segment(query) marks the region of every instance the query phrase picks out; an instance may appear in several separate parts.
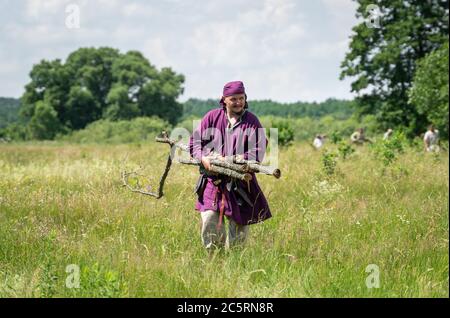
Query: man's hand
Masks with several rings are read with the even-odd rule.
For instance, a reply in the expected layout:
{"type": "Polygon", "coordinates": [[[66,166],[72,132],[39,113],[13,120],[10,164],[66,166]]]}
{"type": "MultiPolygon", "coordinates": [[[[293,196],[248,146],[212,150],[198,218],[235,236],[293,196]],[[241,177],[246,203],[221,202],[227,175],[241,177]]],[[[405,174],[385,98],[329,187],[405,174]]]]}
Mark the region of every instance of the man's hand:
{"type": "Polygon", "coordinates": [[[226,160],[226,158],[217,153],[213,152],[207,156],[203,156],[201,160],[202,164],[206,170],[210,171],[211,165],[211,160],[222,160],[222,161],[226,160]]]}
{"type": "Polygon", "coordinates": [[[206,170],[210,171],[211,166],[210,159],[207,157],[202,157],[201,161],[202,163],[202,164],[206,170]]]}
{"type": "Polygon", "coordinates": [[[237,162],[245,160],[244,159],[244,155],[240,154],[236,155],[235,154],[234,161],[235,161],[237,162]]]}

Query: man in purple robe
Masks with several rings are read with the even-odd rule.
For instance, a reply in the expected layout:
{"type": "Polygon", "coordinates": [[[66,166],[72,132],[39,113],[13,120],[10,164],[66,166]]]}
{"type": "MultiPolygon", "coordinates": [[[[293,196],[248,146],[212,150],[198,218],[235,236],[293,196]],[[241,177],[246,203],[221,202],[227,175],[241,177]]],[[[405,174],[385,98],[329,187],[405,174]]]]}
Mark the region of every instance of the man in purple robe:
{"type": "Polygon", "coordinates": [[[190,150],[191,156],[202,161],[201,173],[196,190],[198,197],[195,207],[201,213],[202,223],[202,243],[208,250],[225,245],[229,248],[237,243],[243,243],[247,237],[249,225],[258,223],[271,217],[271,213],[266,199],[258,184],[255,174],[251,174],[252,178],[248,183],[222,175],[218,175],[210,172],[210,159],[212,155],[221,158],[240,158],[262,162],[266,150],[267,142],[264,130],[257,117],[248,110],[247,97],[243,83],[238,81],[225,84],[220,102],[221,107],[208,112],[190,138],[190,150]],[[224,215],[228,221],[228,235],[225,234],[225,230],[222,224],[224,215]]]}

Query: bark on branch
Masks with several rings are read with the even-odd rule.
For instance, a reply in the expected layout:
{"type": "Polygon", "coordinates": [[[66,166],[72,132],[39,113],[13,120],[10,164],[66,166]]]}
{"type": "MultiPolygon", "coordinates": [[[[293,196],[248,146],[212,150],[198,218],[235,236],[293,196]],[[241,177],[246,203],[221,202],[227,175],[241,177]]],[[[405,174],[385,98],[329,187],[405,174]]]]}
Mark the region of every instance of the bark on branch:
{"type": "MultiPolygon", "coordinates": [[[[251,174],[244,169],[245,167],[234,164],[229,163],[219,160],[211,160],[211,166],[210,171],[216,173],[232,177],[233,178],[248,182],[252,179],[251,174]]],[[[195,159],[191,159],[186,160],[180,159],[177,161],[182,164],[200,166],[201,162],[195,159]]]]}
{"type": "MultiPolygon", "coordinates": [[[[230,160],[227,158],[223,161],[214,160],[216,161],[211,160],[211,163],[221,167],[227,168],[238,172],[251,173],[262,173],[267,175],[271,175],[278,179],[281,177],[281,173],[280,169],[262,165],[256,161],[250,161],[235,157],[230,160]]],[[[189,146],[174,140],[169,139],[166,135],[164,137],[155,139],[156,141],[162,143],[166,143],[172,146],[175,146],[180,149],[186,152],[189,152],[189,146]]],[[[180,163],[185,164],[190,164],[199,165],[196,163],[188,163],[183,161],[179,161],[180,163]]]]}
{"type": "MultiPolygon", "coordinates": [[[[274,176],[276,179],[280,178],[281,174],[280,170],[270,167],[261,165],[258,161],[250,161],[237,157],[225,158],[219,159],[213,156],[210,160],[211,164],[211,172],[229,176],[233,178],[248,182],[252,179],[251,173],[261,173],[274,176]]],[[[121,173],[122,185],[126,187],[133,192],[151,196],[159,199],[164,195],[163,188],[172,164],[172,159],[177,149],[181,149],[181,150],[189,153],[189,146],[180,142],[181,138],[177,141],[169,138],[167,132],[163,131],[161,135],[155,139],[156,142],[169,144],[170,148],[170,152],[168,156],[164,172],[160,179],[159,183],[158,192],[150,192],[151,187],[149,185],[145,191],[137,181],[136,187],[131,186],[128,180],[130,176],[134,175],[139,176],[137,171],[128,172],[124,169],[121,173]]],[[[181,159],[177,161],[183,164],[200,166],[201,162],[193,158],[187,159],[181,159]]]]}
{"type": "MultiPolygon", "coordinates": [[[[164,194],[163,190],[165,181],[170,170],[172,163],[172,159],[175,153],[176,147],[175,143],[171,142],[168,138],[166,132],[162,132],[162,137],[157,137],[157,141],[160,140],[164,140],[165,143],[169,143],[170,147],[170,152],[168,156],[165,169],[163,174],[160,179],[159,184],[158,191],[154,192],[146,191],[139,187],[139,183],[137,183],[137,188],[130,185],[127,178],[131,175],[137,175],[137,172],[130,172],[122,171],[121,175],[122,177],[122,185],[126,187],[133,192],[136,192],[141,194],[146,195],[152,196],[158,199],[162,197],[164,194]]],[[[147,186],[148,189],[151,189],[151,186],[147,186]]]]}

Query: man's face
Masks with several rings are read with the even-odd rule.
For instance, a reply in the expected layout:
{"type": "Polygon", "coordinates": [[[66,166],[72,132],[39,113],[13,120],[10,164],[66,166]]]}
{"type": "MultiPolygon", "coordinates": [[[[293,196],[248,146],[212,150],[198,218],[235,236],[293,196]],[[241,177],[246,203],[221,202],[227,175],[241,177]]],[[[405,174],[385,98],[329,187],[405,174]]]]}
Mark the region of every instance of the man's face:
{"type": "Polygon", "coordinates": [[[245,98],[245,94],[238,94],[234,95],[228,96],[224,98],[224,102],[228,111],[238,114],[242,112],[245,106],[245,102],[246,102],[245,98]]]}

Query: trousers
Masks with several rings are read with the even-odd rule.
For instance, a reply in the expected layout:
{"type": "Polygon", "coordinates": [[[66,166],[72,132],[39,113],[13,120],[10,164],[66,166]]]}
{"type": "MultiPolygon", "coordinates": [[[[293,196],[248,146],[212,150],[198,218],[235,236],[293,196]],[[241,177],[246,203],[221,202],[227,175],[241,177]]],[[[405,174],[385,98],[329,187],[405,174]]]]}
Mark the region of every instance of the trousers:
{"type": "Polygon", "coordinates": [[[214,248],[219,248],[223,247],[228,248],[238,245],[243,245],[248,235],[249,225],[242,225],[238,224],[230,218],[228,218],[228,235],[226,235],[225,224],[224,222],[218,230],[217,226],[219,222],[219,213],[212,210],[207,210],[200,213],[202,222],[201,236],[203,245],[207,250],[211,250],[214,248]]]}

